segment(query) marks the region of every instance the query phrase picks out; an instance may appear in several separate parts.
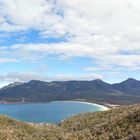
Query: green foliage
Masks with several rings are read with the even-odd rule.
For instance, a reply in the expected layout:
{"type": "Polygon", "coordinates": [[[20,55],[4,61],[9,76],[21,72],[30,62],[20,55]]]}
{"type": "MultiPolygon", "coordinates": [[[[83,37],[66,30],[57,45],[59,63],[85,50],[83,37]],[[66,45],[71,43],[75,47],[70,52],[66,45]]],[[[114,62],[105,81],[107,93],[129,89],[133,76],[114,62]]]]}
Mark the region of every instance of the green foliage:
{"type": "Polygon", "coordinates": [[[105,140],[116,140],[127,137],[133,137],[131,138],[137,137],[137,139],[140,139],[140,105],[132,105],[134,106],[122,107],[121,107],[117,109],[113,109],[108,111],[102,112],[91,113],[87,113],[75,116],[68,119],[61,123],[60,126],[64,129],[65,129],[69,132],[74,135],[78,135],[83,134],[84,131],[88,129],[89,135],[93,137],[90,139],[105,140]]]}

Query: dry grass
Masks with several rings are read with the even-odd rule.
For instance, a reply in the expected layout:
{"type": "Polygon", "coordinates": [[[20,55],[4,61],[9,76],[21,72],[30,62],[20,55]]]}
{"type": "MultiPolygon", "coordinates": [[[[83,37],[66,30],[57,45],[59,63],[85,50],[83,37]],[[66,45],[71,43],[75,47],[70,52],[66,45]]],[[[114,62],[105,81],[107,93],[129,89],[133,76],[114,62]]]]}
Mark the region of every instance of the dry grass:
{"type": "Polygon", "coordinates": [[[86,113],[75,116],[68,119],[58,125],[37,125],[27,124],[23,122],[20,122],[5,116],[0,116],[0,140],[140,140],[140,105],[135,105],[131,106],[121,107],[117,109],[108,110],[110,111],[91,113],[86,113]]]}

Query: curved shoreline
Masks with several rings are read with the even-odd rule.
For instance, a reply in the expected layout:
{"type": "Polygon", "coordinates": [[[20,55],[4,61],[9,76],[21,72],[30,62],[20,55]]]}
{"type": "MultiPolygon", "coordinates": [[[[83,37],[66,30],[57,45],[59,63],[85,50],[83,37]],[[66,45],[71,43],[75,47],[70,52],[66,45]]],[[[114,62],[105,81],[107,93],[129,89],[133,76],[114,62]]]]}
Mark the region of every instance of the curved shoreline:
{"type": "MultiPolygon", "coordinates": [[[[90,102],[86,101],[78,101],[74,100],[76,101],[72,100],[65,100],[63,101],[49,101],[52,102],[71,102],[80,103],[87,104],[100,107],[102,110],[100,111],[105,111],[110,109],[110,108],[104,105],[90,102]]],[[[33,104],[36,103],[34,104],[43,103],[50,103],[48,102],[37,102],[39,103],[35,102],[13,102],[15,103],[11,102],[13,103],[9,102],[11,103],[3,102],[5,103],[0,103],[1,104],[7,104],[5,105],[9,104],[7,105],[12,104],[12,105],[15,104],[33,104]]]]}
{"type": "MultiPolygon", "coordinates": [[[[101,104],[89,102],[87,101],[83,101],[69,100],[61,100],[63,101],[60,100],[58,101],[49,101],[52,102],[73,102],[77,103],[75,102],[80,103],[87,104],[100,107],[102,110],[100,111],[105,111],[111,109],[109,107],[101,104]]],[[[5,105],[13,104],[11,105],[16,104],[33,104],[46,103],[50,103],[48,102],[0,102],[0,104],[7,104],[5,105]]]]}
{"type": "MultiPolygon", "coordinates": [[[[92,108],[97,107],[97,110],[93,110],[95,109],[91,110],[91,112],[97,112],[95,111],[99,112],[98,111],[100,112],[109,110],[109,108],[105,106],[95,103],[84,101],[77,101],[67,100],[69,101],[66,100],[64,101],[54,101],[48,102],[46,103],[57,102],[61,102],[62,103],[64,102],[77,103],[81,104],[80,103],[82,104],[86,104],[92,106],[94,107],[92,108]]],[[[55,124],[53,123],[39,122],[34,122],[30,121],[32,122],[28,121],[24,121],[25,122],[31,124],[42,124],[40,125],[45,124],[55,124]]],[[[67,118],[63,119],[61,119],[60,122],[66,120],[67,118]]],[[[19,121],[23,121],[23,120],[18,119],[14,118],[15,119],[19,121]]],[[[24,104],[23,102],[22,104],[24,104]]]]}
{"type": "Polygon", "coordinates": [[[80,101],[51,101],[54,102],[71,102],[80,103],[87,104],[99,107],[103,110],[100,111],[104,111],[109,110],[109,108],[105,106],[95,103],[88,102],[80,101]]]}

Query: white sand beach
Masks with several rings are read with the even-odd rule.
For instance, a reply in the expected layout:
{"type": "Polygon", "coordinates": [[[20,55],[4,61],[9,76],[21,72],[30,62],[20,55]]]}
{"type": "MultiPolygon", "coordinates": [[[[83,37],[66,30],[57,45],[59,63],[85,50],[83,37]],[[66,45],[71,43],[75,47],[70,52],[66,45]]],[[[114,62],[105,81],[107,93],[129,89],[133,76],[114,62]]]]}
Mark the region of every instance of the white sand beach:
{"type": "MultiPolygon", "coordinates": [[[[88,102],[84,101],[86,102],[82,101],[59,101],[62,102],[71,102],[80,103],[87,104],[100,107],[102,112],[103,111],[109,110],[109,108],[105,106],[99,104],[88,102]]],[[[54,100],[53,102],[55,102],[54,100]]],[[[58,101],[57,100],[57,102],[58,102],[58,101]]]]}

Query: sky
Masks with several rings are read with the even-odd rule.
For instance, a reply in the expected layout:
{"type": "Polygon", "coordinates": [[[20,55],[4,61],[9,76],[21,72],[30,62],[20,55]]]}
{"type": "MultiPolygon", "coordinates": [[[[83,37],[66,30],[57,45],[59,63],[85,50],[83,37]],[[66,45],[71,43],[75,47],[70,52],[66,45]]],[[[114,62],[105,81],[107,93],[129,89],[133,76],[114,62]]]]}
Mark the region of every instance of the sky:
{"type": "Polygon", "coordinates": [[[27,82],[31,80],[55,81],[75,80],[88,80],[101,79],[110,83],[114,83],[122,81],[130,77],[140,80],[140,0],[63,0],[0,0],[0,87],[15,82],[27,82]]]}

